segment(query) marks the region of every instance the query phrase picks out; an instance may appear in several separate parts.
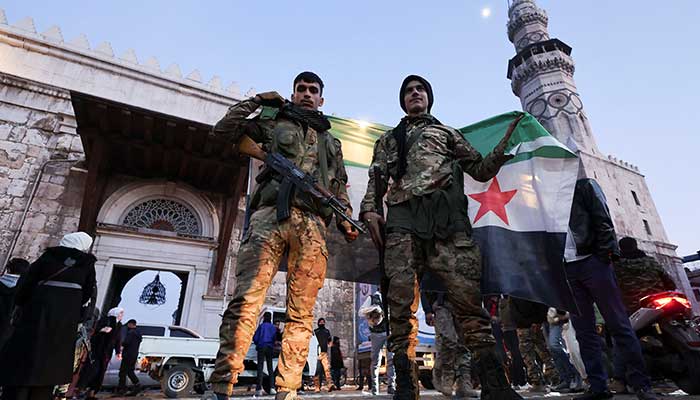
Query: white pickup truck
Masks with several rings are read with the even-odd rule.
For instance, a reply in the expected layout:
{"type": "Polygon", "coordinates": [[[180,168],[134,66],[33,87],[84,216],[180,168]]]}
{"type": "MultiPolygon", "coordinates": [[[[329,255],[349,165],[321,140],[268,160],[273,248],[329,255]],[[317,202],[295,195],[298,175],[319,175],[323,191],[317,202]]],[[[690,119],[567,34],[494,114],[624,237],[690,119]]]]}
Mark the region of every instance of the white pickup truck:
{"type": "MultiPolygon", "coordinates": [[[[189,333],[181,337],[167,336],[151,336],[144,334],[139,353],[139,368],[161,383],[161,388],[167,397],[172,398],[189,396],[193,390],[199,394],[203,394],[207,388],[207,383],[214,369],[214,364],[219,345],[219,340],[203,338],[198,334],[186,328],[180,327],[168,327],[172,331],[182,330],[189,333]]],[[[245,370],[239,375],[238,384],[255,384],[257,380],[257,352],[252,344],[244,360],[245,370]]],[[[307,359],[307,367],[304,371],[304,376],[311,377],[315,374],[317,360],[317,342],[315,336],[312,336],[307,359]]],[[[273,312],[273,321],[284,321],[286,311],[282,308],[265,307],[260,317],[266,312],[273,312]]],[[[263,385],[266,392],[270,392],[269,379],[263,379],[263,385]]],[[[273,360],[273,369],[278,365],[276,356],[273,360]]],[[[267,378],[270,373],[264,365],[264,373],[267,378]]]]}

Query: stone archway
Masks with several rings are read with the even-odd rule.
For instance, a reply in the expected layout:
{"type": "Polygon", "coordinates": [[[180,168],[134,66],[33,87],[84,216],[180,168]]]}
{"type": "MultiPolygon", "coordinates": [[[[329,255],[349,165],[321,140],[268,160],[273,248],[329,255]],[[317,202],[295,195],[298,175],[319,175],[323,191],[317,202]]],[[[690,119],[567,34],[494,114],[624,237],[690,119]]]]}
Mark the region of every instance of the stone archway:
{"type": "Polygon", "coordinates": [[[201,332],[205,331],[210,312],[204,298],[210,278],[219,232],[219,219],[214,205],[206,198],[186,185],[159,181],[149,181],[125,185],[108,197],[98,215],[97,234],[94,251],[98,259],[96,266],[98,285],[98,303],[103,311],[122,302],[122,291],[131,279],[145,271],[158,271],[175,274],[181,281],[181,290],[176,321],[180,324],[201,332]]]}

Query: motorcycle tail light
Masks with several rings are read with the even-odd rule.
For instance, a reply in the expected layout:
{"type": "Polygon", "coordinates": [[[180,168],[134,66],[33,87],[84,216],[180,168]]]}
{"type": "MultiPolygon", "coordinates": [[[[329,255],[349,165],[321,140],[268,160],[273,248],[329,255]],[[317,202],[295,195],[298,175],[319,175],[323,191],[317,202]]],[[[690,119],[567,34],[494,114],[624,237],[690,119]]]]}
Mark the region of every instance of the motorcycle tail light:
{"type": "Polygon", "coordinates": [[[664,292],[642,298],[641,303],[647,307],[658,309],[662,309],[666,307],[671,307],[678,303],[681,306],[686,309],[692,308],[690,302],[684,294],[676,292],[664,292]]]}
{"type": "Polygon", "coordinates": [[[687,344],[692,347],[700,347],[700,341],[688,341],[687,344]]]}

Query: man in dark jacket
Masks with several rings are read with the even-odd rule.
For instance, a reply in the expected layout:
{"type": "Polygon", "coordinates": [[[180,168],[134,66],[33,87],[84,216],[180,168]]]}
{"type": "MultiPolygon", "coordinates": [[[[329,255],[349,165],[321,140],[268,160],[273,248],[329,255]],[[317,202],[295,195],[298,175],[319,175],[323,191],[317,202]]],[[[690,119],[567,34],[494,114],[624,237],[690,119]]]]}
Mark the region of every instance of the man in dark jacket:
{"type": "Polygon", "coordinates": [[[274,387],[274,383],[275,377],[272,362],[274,348],[278,333],[278,328],[272,324],[272,313],[266,312],[263,316],[263,321],[258,327],[253,337],[253,341],[256,346],[257,356],[257,375],[256,396],[262,396],[263,372],[263,367],[266,362],[267,368],[271,394],[276,394],[274,387]]]}
{"type": "Polygon", "coordinates": [[[119,371],[119,382],[117,392],[122,394],[127,392],[126,387],[126,378],[128,376],[134,386],[131,391],[131,394],[136,394],[140,389],[139,380],[134,371],[138,357],[139,349],[142,340],[142,336],[137,327],[137,321],[134,319],[130,319],[127,323],[127,331],[124,339],[122,342],[122,358],[119,371]]]}
{"type": "Polygon", "coordinates": [[[325,377],[325,381],[329,388],[333,379],[330,374],[330,361],[328,353],[328,342],[332,337],[330,331],[325,326],[325,318],[319,318],[318,323],[318,328],[313,331],[317,339],[319,348],[318,361],[319,366],[317,367],[316,374],[314,378],[314,382],[316,387],[316,391],[321,391],[321,376],[325,377]]]}
{"type": "Polygon", "coordinates": [[[613,223],[601,188],[595,180],[584,178],[576,182],[565,249],[566,271],[580,313],[571,317],[590,384],[590,389],[578,399],[593,400],[612,398],[612,394],[608,391],[607,374],[603,366],[601,342],[596,332],[595,325],[594,303],[597,305],[616,344],[627,370],[628,381],[633,387],[640,400],[657,399],[650,387],[650,381],[646,372],[639,342],[630,324],[615,277],[611,262],[619,257],[619,251],[613,223]]]}

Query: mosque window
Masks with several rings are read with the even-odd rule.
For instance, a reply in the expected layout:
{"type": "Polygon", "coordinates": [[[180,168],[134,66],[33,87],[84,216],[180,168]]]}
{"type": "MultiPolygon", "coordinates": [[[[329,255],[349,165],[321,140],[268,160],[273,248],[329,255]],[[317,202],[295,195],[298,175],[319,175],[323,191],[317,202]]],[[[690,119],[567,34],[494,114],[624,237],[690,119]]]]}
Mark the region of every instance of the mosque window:
{"type": "Polygon", "coordinates": [[[174,200],[168,199],[158,198],[142,202],[133,207],[126,215],[123,220],[122,224],[127,226],[173,232],[188,235],[201,235],[202,231],[199,219],[194,212],[187,206],[174,200]]]}
{"type": "Polygon", "coordinates": [[[646,231],[648,235],[651,235],[652,233],[648,221],[643,219],[643,223],[646,231]]]}
{"type": "Polygon", "coordinates": [[[632,190],[631,192],[636,205],[640,206],[641,205],[638,197],[635,191],[632,190]]]}

